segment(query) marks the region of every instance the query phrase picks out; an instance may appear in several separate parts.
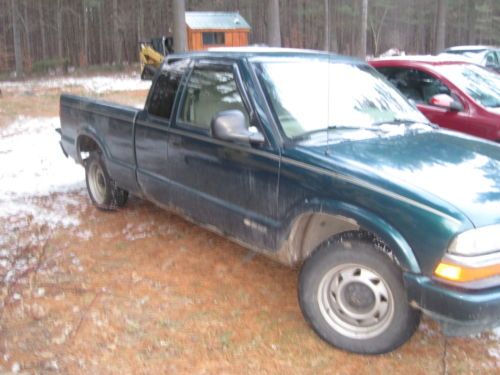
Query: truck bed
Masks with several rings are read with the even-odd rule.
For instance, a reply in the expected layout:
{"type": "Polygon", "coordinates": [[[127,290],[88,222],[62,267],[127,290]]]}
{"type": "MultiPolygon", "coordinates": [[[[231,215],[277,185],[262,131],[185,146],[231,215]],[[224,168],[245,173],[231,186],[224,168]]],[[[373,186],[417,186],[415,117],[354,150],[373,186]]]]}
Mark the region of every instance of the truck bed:
{"type": "Polygon", "coordinates": [[[140,110],[132,107],[74,95],[62,94],[60,100],[61,141],[61,145],[65,153],[79,163],[83,164],[83,160],[86,152],[84,145],[88,136],[98,143],[99,147],[105,155],[107,169],[118,185],[132,192],[138,192],[138,187],[135,173],[136,163],[134,141],[134,131],[135,119],[140,110]]]}

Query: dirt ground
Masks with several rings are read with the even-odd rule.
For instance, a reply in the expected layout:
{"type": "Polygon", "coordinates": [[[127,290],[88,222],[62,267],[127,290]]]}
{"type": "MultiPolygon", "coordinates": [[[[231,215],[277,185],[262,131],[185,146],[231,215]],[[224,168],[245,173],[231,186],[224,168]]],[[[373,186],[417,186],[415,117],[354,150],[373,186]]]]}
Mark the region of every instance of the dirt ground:
{"type": "MultiPolygon", "coordinates": [[[[26,271],[7,282],[0,277],[0,296],[4,302],[0,306],[0,373],[135,374],[165,373],[178,374],[500,374],[500,341],[495,335],[487,333],[467,338],[445,338],[436,324],[425,317],[417,334],[405,345],[391,354],[369,357],[350,354],[331,347],[317,337],[302,318],[296,296],[298,271],[286,268],[133,196],[125,208],[113,213],[99,211],[92,206],[83,187],[70,192],[25,198],[40,207],[76,218],[79,224],[47,227],[35,218],[15,216],[0,219],[0,234],[5,238],[3,248],[18,254],[14,262],[31,265],[26,271]]],[[[0,99],[0,129],[20,116],[41,117],[57,116],[59,89],[46,89],[38,92],[2,89],[3,95],[0,99]]],[[[129,91],[101,94],[101,98],[129,104],[139,103],[145,99],[146,91],[129,91]]],[[[72,87],[70,91],[82,94],[82,88],[72,87]]]]}

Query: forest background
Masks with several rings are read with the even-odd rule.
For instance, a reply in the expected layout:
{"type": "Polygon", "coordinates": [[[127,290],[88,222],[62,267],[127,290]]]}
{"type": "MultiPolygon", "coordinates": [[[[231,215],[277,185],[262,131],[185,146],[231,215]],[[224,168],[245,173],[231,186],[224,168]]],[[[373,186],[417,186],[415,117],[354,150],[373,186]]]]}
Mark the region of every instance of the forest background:
{"type": "MultiPolygon", "coordinates": [[[[448,46],[467,44],[500,44],[500,0],[184,0],[185,11],[239,11],[252,27],[250,38],[250,44],[271,44],[269,30],[279,21],[279,44],[285,47],[316,49],[363,57],[367,55],[376,56],[392,47],[413,54],[425,54],[437,52],[448,46]],[[277,2],[279,11],[273,13],[271,6],[277,2]]],[[[176,0],[0,0],[0,77],[10,74],[17,66],[18,74],[44,72],[58,66],[86,67],[90,65],[105,65],[120,66],[138,61],[138,40],[173,34],[173,22],[176,0]]]]}

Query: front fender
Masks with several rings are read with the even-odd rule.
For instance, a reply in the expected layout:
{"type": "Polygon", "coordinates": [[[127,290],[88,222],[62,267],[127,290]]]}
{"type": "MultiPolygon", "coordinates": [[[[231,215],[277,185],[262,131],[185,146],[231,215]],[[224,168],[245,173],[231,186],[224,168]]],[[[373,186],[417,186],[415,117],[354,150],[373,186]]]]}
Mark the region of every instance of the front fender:
{"type": "Polygon", "coordinates": [[[382,240],[392,251],[394,255],[403,269],[409,272],[416,273],[421,273],[421,269],[416,257],[411,247],[399,231],[385,220],[373,213],[367,210],[344,202],[311,200],[304,206],[294,212],[288,221],[287,238],[290,239],[296,231],[296,226],[300,219],[303,215],[320,214],[331,216],[350,223],[355,222],[358,227],[374,234],[382,240]]]}

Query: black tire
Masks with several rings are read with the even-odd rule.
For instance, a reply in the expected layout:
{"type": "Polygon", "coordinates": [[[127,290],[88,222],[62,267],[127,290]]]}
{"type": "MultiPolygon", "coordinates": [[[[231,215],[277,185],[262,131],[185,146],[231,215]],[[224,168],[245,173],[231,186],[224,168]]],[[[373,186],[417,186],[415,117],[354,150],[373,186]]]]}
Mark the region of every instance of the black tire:
{"type": "Polygon", "coordinates": [[[86,182],[87,190],[91,200],[96,207],[102,210],[108,211],[123,207],[126,203],[128,199],[128,192],[120,187],[116,186],[115,182],[110,178],[102,158],[102,154],[99,152],[92,152],[89,157],[85,162],[86,182]]]}
{"type": "Polygon", "coordinates": [[[299,277],[299,301],[302,312],[308,322],[319,336],[331,345],[347,351],[363,354],[380,354],[390,352],[404,343],[413,335],[420,321],[420,313],[409,305],[404,287],[401,270],[388,256],[375,247],[374,243],[366,238],[351,235],[343,238],[334,238],[319,246],[315,252],[304,262],[299,277]]]}

